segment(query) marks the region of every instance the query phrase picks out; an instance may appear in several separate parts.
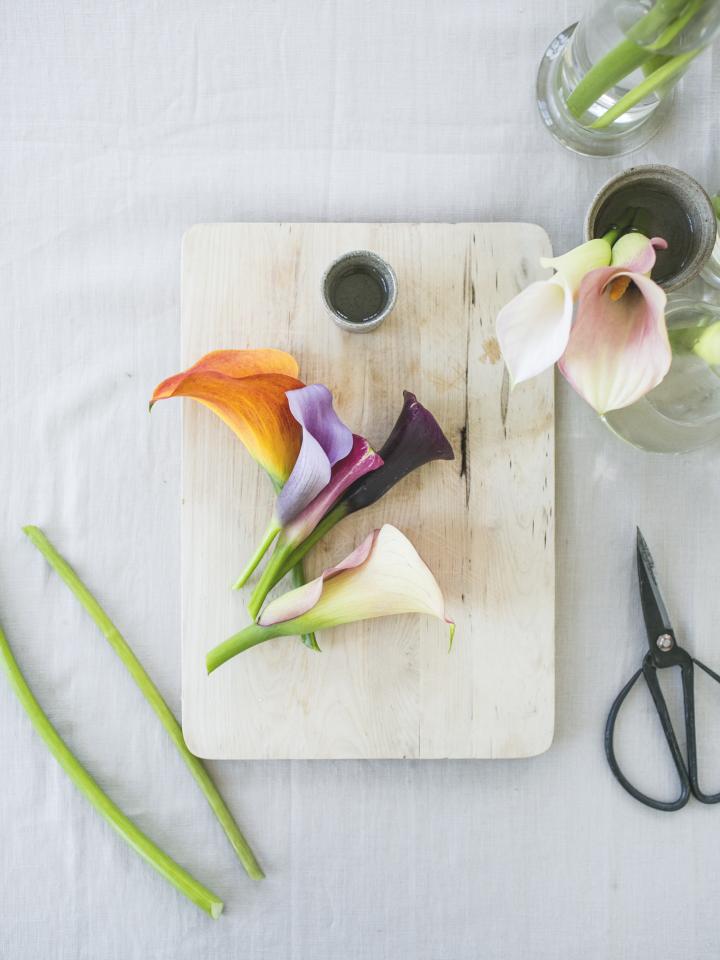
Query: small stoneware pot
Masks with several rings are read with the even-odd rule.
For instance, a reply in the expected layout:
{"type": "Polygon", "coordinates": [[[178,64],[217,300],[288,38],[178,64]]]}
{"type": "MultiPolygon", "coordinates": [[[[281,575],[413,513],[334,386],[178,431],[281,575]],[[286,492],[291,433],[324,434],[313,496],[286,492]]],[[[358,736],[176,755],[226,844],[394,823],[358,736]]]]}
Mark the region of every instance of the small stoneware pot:
{"type": "Polygon", "coordinates": [[[641,165],[629,169],[609,180],[598,192],[591,203],[586,216],[584,232],[587,240],[602,236],[614,226],[626,226],[626,217],[631,216],[633,227],[648,236],[660,236],[668,242],[668,250],[658,250],[656,264],[652,274],[653,279],[668,292],[677,290],[697,277],[711,256],[717,237],[717,221],[711,200],[701,185],[687,174],[673,167],[662,165],[641,165]]]}
{"type": "Polygon", "coordinates": [[[355,333],[367,333],[377,328],[388,317],[395,305],[397,297],[397,277],[392,267],[376,253],[365,250],[347,252],[331,263],[322,278],[321,291],[327,309],[334,322],[345,331],[355,333]]]}

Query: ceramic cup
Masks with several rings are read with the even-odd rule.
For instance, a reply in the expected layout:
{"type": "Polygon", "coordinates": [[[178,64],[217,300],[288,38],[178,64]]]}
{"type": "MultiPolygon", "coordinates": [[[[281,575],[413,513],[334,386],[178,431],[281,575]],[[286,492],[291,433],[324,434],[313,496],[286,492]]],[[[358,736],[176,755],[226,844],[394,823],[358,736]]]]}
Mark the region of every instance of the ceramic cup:
{"type": "Polygon", "coordinates": [[[395,305],[397,297],[397,278],[391,266],[377,254],[366,250],[358,250],[346,253],[333,261],[323,275],[321,289],[326,307],[335,323],[344,330],[353,333],[366,333],[375,329],[388,317],[395,305]]]}
{"type": "Polygon", "coordinates": [[[698,276],[712,254],[717,236],[717,221],[711,200],[701,185],[687,174],[673,167],[662,165],[641,165],[629,169],[609,180],[594,197],[586,215],[584,232],[587,240],[602,236],[632,211],[634,212],[633,226],[647,236],[662,236],[668,243],[667,251],[658,250],[653,279],[668,292],[677,290],[698,276]]]}

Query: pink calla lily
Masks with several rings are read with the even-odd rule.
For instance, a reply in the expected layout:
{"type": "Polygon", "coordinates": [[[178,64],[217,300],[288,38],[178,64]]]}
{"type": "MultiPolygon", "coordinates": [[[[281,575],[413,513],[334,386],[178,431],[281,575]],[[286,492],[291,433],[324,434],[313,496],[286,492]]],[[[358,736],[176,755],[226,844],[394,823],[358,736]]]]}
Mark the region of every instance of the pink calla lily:
{"type": "Polygon", "coordinates": [[[665,245],[657,239],[639,244],[628,264],[597,269],[587,274],[581,285],[577,315],[566,350],[559,364],[560,370],[576,391],[601,415],[632,404],[660,383],[669,369],[672,357],[664,316],[666,296],[663,290],[648,277],[655,260],[654,246],[665,245]]]}
{"type": "Polygon", "coordinates": [[[394,526],[387,524],[372,533],[341,563],[324,571],[318,578],[272,601],[264,610],[258,624],[252,624],[210,651],[207,657],[207,668],[210,673],[227,660],[257,644],[276,637],[293,635],[366,619],[415,612],[437,617],[449,625],[451,645],[455,623],[446,617],[443,594],[433,575],[408,539],[394,526]]]}

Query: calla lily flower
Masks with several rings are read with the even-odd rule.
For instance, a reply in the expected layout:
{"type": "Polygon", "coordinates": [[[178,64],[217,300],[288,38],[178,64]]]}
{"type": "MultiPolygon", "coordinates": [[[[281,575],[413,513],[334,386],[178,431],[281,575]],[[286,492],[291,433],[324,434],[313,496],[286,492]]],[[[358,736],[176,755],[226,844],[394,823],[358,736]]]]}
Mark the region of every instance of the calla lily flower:
{"type": "Polygon", "coordinates": [[[573,387],[600,415],[632,404],[660,383],[670,368],[672,356],[664,316],[666,297],[664,291],[648,277],[655,262],[654,248],[665,246],[663,239],[633,239],[618,256],[630,256],[629,263],[592,270],[581,283],[577,315],[566,350],[559,364],[560,370],[573,387]]]}
{"type": "Polygon", "coordinates": [[[437,459],[453,460],[454,456],[452,448],[435,418],[409,391],[404,391],[404,402],[402,410],[391,432],[378,454],[383,464],[371,470],[348,487],[335,504],[319,521],[314,517],[315,526],[302,542],[287,556],[286,550],[276,548],[251,597],[247,609],[253,618],[257,615],[268,593],[311,548],[321,538],[337,523],[350,514],[373,504],[409,473],[421,466],[437,459]]]}
{"type": "Polygon", "coordinates": [[[303,510],[330,482],[333,467],[349,455],[353,447],[354,438],[352,433],[342,422],[334,410],[332,394],[323,384],[314,384],[286,393],[291,414],[302,430],[302,444],[292,472],[279,493],[273,515],[260,544],[234,585],[237,590],[246,582],[279,532],[303,510]]]}
{"type": "Polygon", "coordinates": [[[159,400],[181,396],[190,397],[207,406],[227,424],[244,444],[253,458],[267,471],[277,489],[281,488],[292,473],[301,448],[303,429],[291,412],[286,393],[304,387],[297,377],[298,365],[292,356],[280,350],[264,349],[260,350],[225,350],[209,353],[187,370],[168,378],[156,387],[150,403],[151,408],[159,400]]]}
{"type": "Polygon", "coordinates": [[[269,603],[257,624],[252,624],[210,651],[207,657],[207,668],[209,673],[237,654],[270,639],[383,616],[417,612],[438,617],[450,626],[450,645],[454,634],[454,622],[446,617],[444,598],[435,578],[408,539],[393,525],[386,525],[373,532],[341,563],[325,571],[317,578],[269,603]]]}
{"type": "Polygon", "coordinates": [[[351,452],[353,444],[353,434],[342,422],[334,411],[332,394],[323,384],[314,384],[286,393],[291,413],[302,429],[302,444],[292,471],[278,498],[277,515],[281,524],[285,525],[297,515],[330,481],[332,467],[351,452]]]}
{"type": "Polygon", "coordinates": [[[573,303],[578,294],[583,277],[591,270],[608,265],[611,259],[611,245],[607,238],[599,238],[583,244],[557,258],[541,258],[541,266],[554,268],[557,272],[549,280],[533,282],[500,310],[496,322],[497,337],[513,386],[537,375],[552,366],[562,355],[567,345],[572,321],[573,303]]]}
{"type": "MultiPolygon", "coordinates": [[[[290,556],[312,532],[345,491],[360,478],[382,466],[384,461],[370,446],[365,438],[353,434],[353,446],[349,454],[333,467],[329,483],[281,532],[269,563],[266,567],[250,601],[249,612],[255,617],[266,595],[284,574],[280,574],[290,556]]],[[[242,586],[252,571],[246,568],[235,587],[242,586]]]]}

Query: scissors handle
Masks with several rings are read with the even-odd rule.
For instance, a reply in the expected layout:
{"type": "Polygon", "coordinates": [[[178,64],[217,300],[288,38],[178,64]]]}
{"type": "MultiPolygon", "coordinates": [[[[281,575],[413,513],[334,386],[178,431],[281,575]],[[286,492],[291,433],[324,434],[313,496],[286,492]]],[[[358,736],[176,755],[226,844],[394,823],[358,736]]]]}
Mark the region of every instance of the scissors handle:
{"type": "MultiPolygon", "coordinates": [[[[605,752],[612,772],[623,788],[637,800],[656,810],[672,812],[685,807],[691,792],[691,781],[671,721],[667,705],[658,681],[656,669],[649,654],[644,658],[642,666],[623,687],[612,705],[607,719],[605,731],[605,752]],[[620,768],[614,750],[614,732],[619,710],[642,673],[651,693],[681,786],[680,795],[673,801],[657,800],[642,792],[629,781],[620,768]]],[[[692,662],[688,656],[687,662],[681,664],[685,720],[691,766],[696,768],[692,662]]]]}
{"type": "MultiPolygon", "coordinates": [[[[712,804],[720,802],[720,792],[713,794],[706,794],[701,791],[698,780],[697,759],[695,740],[694,703],[694,698],[692,710],[693,712],[692,735],[693,739],[692,751],[688,743],[689,776],[690,774],[691,788],[694,796],[703,803],[712,804]]],[[[709,677],[720,684],[720,675],[695,658],[692,658],[694,664],[704,671],[709,677]]]]}

